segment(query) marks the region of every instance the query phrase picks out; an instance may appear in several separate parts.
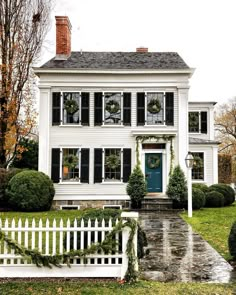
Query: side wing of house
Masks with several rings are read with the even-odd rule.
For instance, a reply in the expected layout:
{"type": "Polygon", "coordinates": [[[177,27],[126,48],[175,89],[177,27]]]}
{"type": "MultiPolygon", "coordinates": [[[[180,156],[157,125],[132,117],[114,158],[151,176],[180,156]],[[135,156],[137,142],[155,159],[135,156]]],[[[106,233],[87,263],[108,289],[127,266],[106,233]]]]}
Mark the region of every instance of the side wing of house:
{"type": "Polygon", "coordinates": [[[218,183],[218,142],[214,138],[214,108],[215,102],[189,102],[189,148],[193,155],[196,160],[194,166],[192,170],[192,183],[204,183],[210,185],[218,183]]]}

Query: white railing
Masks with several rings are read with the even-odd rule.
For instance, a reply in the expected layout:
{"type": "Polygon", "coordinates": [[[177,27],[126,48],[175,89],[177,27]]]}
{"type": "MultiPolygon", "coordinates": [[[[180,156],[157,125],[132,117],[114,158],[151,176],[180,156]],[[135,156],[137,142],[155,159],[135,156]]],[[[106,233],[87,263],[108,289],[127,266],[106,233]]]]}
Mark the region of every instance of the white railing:
{"type": "MultiPolygon", "coordinates": [[[[81,250],[89,248],[91,244],[103,241],[107,233],[111,232],[113,228],[119,221],[110,219],[108,222],[95,220],[95,221],[88,220],[87,222],[82,219],[79,225],[77,220],[71,221],[68,219],[65,223],[62,219],[58,222],[54,219],[51,224],[48,219],[44,224],[41,219],[37,223],[34,219],[30,223],[27,218],[23,223],[20,218],[16,224],[14,218],[10,223],[7,219],[3,222],[0,218],[0,228],[10,239],[14,240],[20,245],[30,249],[37,249],[44,255],[50,255],[61,254],[73,250],[81,250]]],[[[50,268],[46,267],[38,267],[34,265],[30,259],[15,254],[13,250],[9,249],[6,242],[0,242],[0,277],[94,277],[111,277],[124,278],[128,264],[128,259],[126,253],[126,248],[130,230],[130,227],[124,227],[120,234],[117,233],[114,238],[118,244],[114,253],[96,253],[85,257],[85,259],[76,257],[70,260],[70,267],[62,264],[62,268],[54,267],[50,268]]],[[[126,218],[133,218],[137,220],[139,214],[135,212],[122,212],[121,217],[124,223],[126,218]]],[[[137,256],[137,232],[134,238],[135,251],[137,256]]]]}

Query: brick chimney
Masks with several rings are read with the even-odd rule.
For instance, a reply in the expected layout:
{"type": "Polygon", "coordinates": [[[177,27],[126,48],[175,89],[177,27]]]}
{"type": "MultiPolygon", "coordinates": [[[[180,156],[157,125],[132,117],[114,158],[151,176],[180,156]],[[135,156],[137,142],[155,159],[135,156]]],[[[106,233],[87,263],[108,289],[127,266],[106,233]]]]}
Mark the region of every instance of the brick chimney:
{"type": "Polygon", "coordinates": [[[136,48],[136,52],[141,53],[147,53],[148,52],[148,48],[144,47],[138,47],[140,48],[136,48]]]}
{"type": "Polygon", "coordinates": [[[72,27],[69,18],[66,16],[55,16],[56,22],[56,53],[57,57],[62,58],[68,58],[71,54],[71,29],[72,27]]]}

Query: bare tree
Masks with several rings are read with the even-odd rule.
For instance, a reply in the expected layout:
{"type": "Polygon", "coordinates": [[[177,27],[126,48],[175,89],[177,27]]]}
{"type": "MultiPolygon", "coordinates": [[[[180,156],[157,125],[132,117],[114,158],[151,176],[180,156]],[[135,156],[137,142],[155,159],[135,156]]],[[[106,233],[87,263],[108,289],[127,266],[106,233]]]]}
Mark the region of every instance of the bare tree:
{"type": "Polygon", "coordinates": [[[40,52],[45,35],[48,31],[50,18],[51,4],[51,0],[1,0],[0,3],[0,98],[0,167],[6,167],[13,158],[17,151],[21,150],[19,144],[19,139],[27,135],[35,123],[36,114],[33,109],[33,105],[34,94],[32,91],[32,71],[31,67],[38,57],[40,52]]]}
{"type": "Polygon", "coordinates": [[[217,137],[221,142],[220,149],[219,147],[219,152],[225,153],[229,154],[233,156],[236,155],[236,98],[233,99],[228,102],[230,103],[220,105],[218,108],[218,112],[216,113],[215,120],[215,129],[217,137]]]}

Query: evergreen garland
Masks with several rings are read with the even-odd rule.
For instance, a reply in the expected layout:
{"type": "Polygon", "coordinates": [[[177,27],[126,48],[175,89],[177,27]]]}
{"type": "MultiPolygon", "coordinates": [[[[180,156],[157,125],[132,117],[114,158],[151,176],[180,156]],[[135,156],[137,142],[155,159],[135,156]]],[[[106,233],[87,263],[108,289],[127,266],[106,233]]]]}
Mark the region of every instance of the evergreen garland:
{"type": "Polygon", "coordinates": [[[117,242],[113,239],[116,234],[121,232],[124,227],[129,227],[130,231],[126,249],[126,253],[128,257],[128,267],[125,276],[125,281],[131,283],[137,281],[138,273],[135,268],[136,260],[134,245],[134,236],[136,232],[137,226],[137,221],[133,219],[127,218],[124,224],[122,219],[113,228],[111,232],[107,234],[103,242],[93,243],[89,248],[81,250],[73,250],[62,254],[50,255],[42,255],[42,253],[35,249],[29,249],[19,244],[15,241],[9,238],[4,232],[0,230],[0,241],[4,241],[11,250],[14,250],[14,253],[21,256],[25,259],[31,259],[33,264],[34,264],[38,267],[43,267],[41,266],[52,268],[53,265],[60,268],[62,267],[61,262],[69,267],[70,267],[70,260],[74,258],[85,258],[89,255],[93,254],[99,251],[103,251],[104,253],[108,253],[117,252],[117,242]]]}
{"type": "Polygon", "coordinates": [[[168,136],[164,135],[162,136],[148,135],[146,136],[137,136],[136,139],[136,160],[138,167],[141,164],[139,154],[140,156],[139,147],[139,143],[142,143],[147,140],[153,140],[153,139],[157,142],[159,142],[160,139],[162,139],[166,141],[170,141],[170,156],[171,154],[170,161],[170,168],[169,175],[171,175],[173,171],[173,167],[175,156],[173,146],[173,140],[174,136],[168,136]]]}

